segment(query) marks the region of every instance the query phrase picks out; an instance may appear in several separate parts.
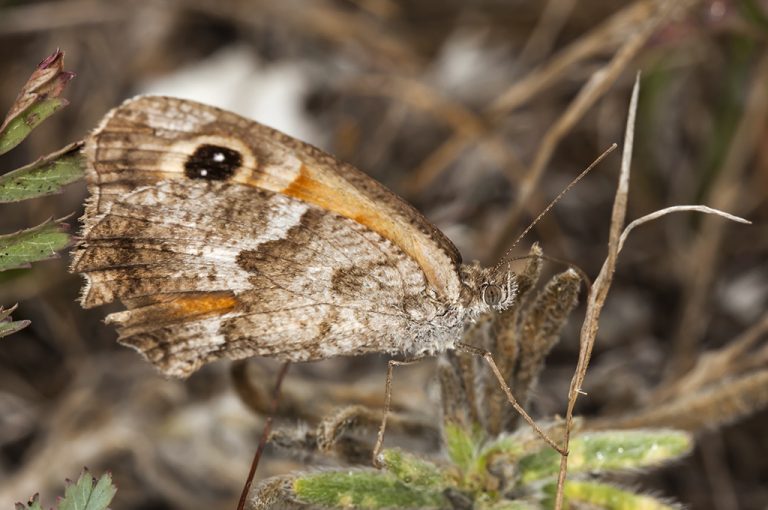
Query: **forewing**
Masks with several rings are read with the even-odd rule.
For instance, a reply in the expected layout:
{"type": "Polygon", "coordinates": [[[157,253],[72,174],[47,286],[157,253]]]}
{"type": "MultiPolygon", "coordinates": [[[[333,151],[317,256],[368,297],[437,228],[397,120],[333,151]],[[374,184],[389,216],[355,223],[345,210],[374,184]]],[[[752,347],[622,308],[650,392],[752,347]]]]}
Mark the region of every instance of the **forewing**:
{"type": "Polygon", "coordinates": [[[447,300],[457,300],[460,290],[458,271],[460,256],[453,244],[420,213],[379,183],[350,165],[342,163],[316,148],[262,125],[229,112],[195,102],[159,96],[144,96],[128,101],[110,113],[89,140],[86,151],[95,163],[94,182],[98,183],[91,213],[102,212],[115,195],[130,191],[140,184],[148,184],[169,178],[182,178],[190,172],[190,157],[198,154],[202,146],[222,147],[240,155],[240,168],[232,175],[227,175],[225,180],[285,195],[336,213],[366,227],[392,242],[418,263],[434,291],[447,300]]]}

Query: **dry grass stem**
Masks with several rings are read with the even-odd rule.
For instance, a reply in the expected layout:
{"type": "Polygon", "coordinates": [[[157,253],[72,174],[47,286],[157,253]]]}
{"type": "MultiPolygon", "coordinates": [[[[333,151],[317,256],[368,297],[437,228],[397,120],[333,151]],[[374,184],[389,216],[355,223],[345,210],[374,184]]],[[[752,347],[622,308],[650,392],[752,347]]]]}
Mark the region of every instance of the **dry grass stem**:
{"type": "Polygon", "coordinates": [[[729,379],[721,383],[692,394],[681,394],[670,402],[651,407],[633,415],[595,420],[588,423],[589,429],[600,430],[621,428],[625,429],[670,427],[692,431],[719,427],[733,422],[765,407],[768,403],[768,368],[747,375],[729,379]]]}
{"type": "Polygon", "coordinates": [[[623,247],[624,243],[631,231],[635,228],[641,225],[675,212],[699,212],[699,213],[716,215],[732,221],[744,224],[751,224],[752,222],[740,217],[707,206],[699,205],[691,205],[687,206],[672,206],[654,212],[632,221],[624,230],[621,235],[619,242],[619,252],[623,247]]]}
{"type": "Polygon", "coordinates": [[[482,146],[504,171],[511,184],[516,181],[516,175],[522,174],[523,166],[518,156],[506,141],[489,129],[483,118],[459,102],[445,97],[436,89],[414,79],[399,76],[385,75],[358,77],[342,85],[343,90],[352,93],[387,97],[404,102],[414,108],[425,112],[451,127],[456,135],[455,140],[451,143],[443,144],[428,157],[404,182],[404,186],[413,193],[417,193],[434,180],[445,167],[458,158],[465,149],[478,138],[484,138],[482,146]]]}
{"type": "MultiPolygon", "coordinates": [[[[589,363],[598,328],[599,317],[612,281],[619,249],[620,233],[625,220],[628,194],[631,158],[634,140],[635,121],[639,91],[639,75],[638,73],[632,92],[628,113],[619,181],[615,197],[610,225],[607,257],[588,294],[585,317],[580,334],[580,346],[578,363],[569,390],[565,432],[563,439],[563,448],[567,453],[575,404],[580,393],[589,363]]],[[[567,470],[567,455],[562,455],[558,477],[555,510],[561,510],[563,501],[563,492],[567,470]]]]}
{"type": "Polygon", "coordinates": [[[539,19],[531,34],[520,52],[518,59],[522,65],[531,62],[544,61],[551,51],[557,37],[563,28],[571,13],[576,4],[576,0],[550,0],[546,2],[539,19]]]}

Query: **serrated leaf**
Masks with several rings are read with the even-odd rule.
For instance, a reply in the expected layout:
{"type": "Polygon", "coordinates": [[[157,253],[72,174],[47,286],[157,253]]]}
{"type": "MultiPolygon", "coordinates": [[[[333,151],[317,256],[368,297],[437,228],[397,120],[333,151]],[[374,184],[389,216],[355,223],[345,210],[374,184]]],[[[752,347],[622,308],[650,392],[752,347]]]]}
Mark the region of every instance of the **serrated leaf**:
{"type": "MultiPolygon", "coordinates": [[[[563,494],[563,509],[588,507],[609,510],[678,510],[679,506],[669,504],[659,499],[646,495],[634,493],[606,483],[573,481],[566,481],[563,494]]],[[[550,484],[544,489],[548,496],[544,504],[546,508],[553,508],[556,489],[556,484],[550,484]]]]}
{"type": "Polygon", "coordinates": [[[299,499],[307,503],[342,508],[353,508],[361,510],[373,510],[389,508],[432,509],[443,508],[448,504],[440,492],[425,490],[419,490],[403,483],[392,474],[387,472],[363,470],[359,471],[331,471],[308,474],[296,479],[292,485],[293,491],[299,499]]]}
{"type": "Polygon", "coordinates": [[[14,202],[56,193],[64,186],[80,179],[84,176],[84,158],[80,152],[82,141],[70,145],[31,164],[0,176],[0,203],[14,202]]]}
{"type": "Polygon", "coordinates": [[[9,308],[4,308],[0,305],[0,338],[7,336],[20,330],[28,326],[31,322],[29,320],[11,321],[11,314],[18,306],[14,305],[9,308]]]}
{"type": "Polygon", "coordinates": [[[447,475],[436,465],[411,454],[398,449],[387,449],[382,452],[384,467],[392,474],[405,484],[424,489],[428,489],[438,491],[442,491],[448,483],[447,475]]]}
{"type": "MultiPolygon", "coordinates": [[[[582,434],[572,439],[569,448],[568,473],[619,471],[653,466],[686,454],[692,448],[692,437],[687,432],[671,430],[618,430],[582,434]]],[[[560,455],[549,448],[542,448],[539,452],[521,458],[519,465],[523,483],[555,476],[559,470],[560,455]]]]}
{"type": "Polygon", "coordinates": [[[64,230],[68,227],[60,220],[49,220],[35,227],[0,237],[0,271],[22,267],[26,267],[31,263],[56,257],[58,251],[64,249],[70,243],[70,235],[64,230]]]}
{"type": "Polygon", "coordinates": [[[59,109],[67,104],[66,100],[59,98],[67,83],[74,77],[74,73],[63,71],[63,52],[58,50],[41,62],[22,88],[0,127],[0,154],[5,153],[17,145],[40,123],[59,109]]]}
{"type": "Polygon", "coordinates": [[[33,104],[21,112],[15,117],[9,120],[0,133],[0,155],[4,154],[22,142],[29,134],[32,130],[57,111],[67,105],[69,102],[62,98],[47,98],[33,104]]]}
{"type": "Polygon", "coordinates": [[[7,309],[0,306],[0,338],[7,336],[20,330],[28,326],[31,322],[29,320],[11,321],[11,315],[16,309],[18,305],[16,304],[7,309]]]}
{"type": "Polygon", "coordinates": [[[27,503],[26,505],[22,503],[16,503],[15,510],[43,510],[40,503],[39,498],[39,494],[35,494],[27,503]]]}
{"type": "Polygon", "coordinates": [[[64,497],[59,501],[58,510],[105,510],[112,500],[116,492],[109,473],[103,474],[98,481],[85,469],[77,481],[66,488],[64,497]]]}

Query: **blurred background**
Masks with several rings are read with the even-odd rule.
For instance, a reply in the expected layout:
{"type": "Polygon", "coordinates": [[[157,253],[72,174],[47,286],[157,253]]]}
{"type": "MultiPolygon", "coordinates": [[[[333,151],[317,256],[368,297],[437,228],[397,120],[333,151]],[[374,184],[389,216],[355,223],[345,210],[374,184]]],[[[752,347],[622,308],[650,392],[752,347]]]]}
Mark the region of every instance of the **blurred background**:
{"type": "MultiPolygon", "coordinates": [[[[704,203],[752,220],[752,227],[689,213],[671,215],[634,231],[624,248],[602,318],[593,361],[577,411],[588,419],[620,422],[640,413],[636,426],[680,426],[696,432],[697,448],[684,462],[634,479],[631,483],[698,509],[768,508],[768,350],[765,339],[768,322],[768,130],[768,3],[760,0],[695,1],[531,0],[149,0],[0,1],[0,109],[7,109],[36,64],[59,47],[66,53],[65,68],[78,74],[65,93],[71,104],[0,161],[1,171],[11,170],[87,135],[105,112],[137,93],[159,93],[199,100],[238,112],[314,144],[355,165],[409,200],[454,241],[467,261],[495,262],[537,213],[610,144],[622,140],[631,85],[638,70],[642,75],[628,220],[671,205],[704,203]]],[[[76,302],[81,278],[67,272],[68,254],[57,260],[38,263],[32,269],[0,272],[0,305],[20,304],[13,318],[32,320],[31,327],[0,341],[0,508],[40,492],[45,503],[85,466],[94,472],[112,471],[118,490],[112,509],[234,508],[261,430],[262,416],[237,395],[228,362],[214,363],[185,381],[164,379],[136,353],[117,344],[114,329],[101,323],[109,309],[82,310],[76,302]]],[[[569,261],[595,277],[603,261],[620,158],[615,152],[560,202],[514,251],[521,256],[537,241],[547,255],[569,261]]],[[[386,358],[374,356],[292,366],[286,382],[287,402],[275,427],[313,426],[333,409],[353,403],[381,407],[386,358]]],[[[569,380],[575,367],[583,308],[578,308],[550,358],[530,410],[537,417],[564,413],[569,380]]],[[[0,207],[0,233],[8,233],[74,212],[73,231],[87,192],[79,182],[60,195],[0,207]]],[[[437,412],[433,362],[398,370],[394,387],[395,408],[428,421],[437,412]]],[[[269,448],[256,478],[335,460],[269,448]]],[[[253,386],[271,386],[277,363],[257,359],[248,365],[253,386]]],[[[429,451],[437,441],[412,432],[401,439],[429,451]]]]}

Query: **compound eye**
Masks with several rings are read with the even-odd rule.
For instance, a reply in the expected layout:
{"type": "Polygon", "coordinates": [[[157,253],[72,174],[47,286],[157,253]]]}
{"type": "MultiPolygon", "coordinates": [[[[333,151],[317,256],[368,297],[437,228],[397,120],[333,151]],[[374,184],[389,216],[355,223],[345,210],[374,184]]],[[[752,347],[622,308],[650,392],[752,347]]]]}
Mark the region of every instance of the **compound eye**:
{"type": "Polygon", "coordinates": [[[495,306],[501,303],[503,297],[503,293],[502,288],[498,286],[493,284],[483,284],[481,291],[481,296],[484,303],[489,306],[495,306]]]}

